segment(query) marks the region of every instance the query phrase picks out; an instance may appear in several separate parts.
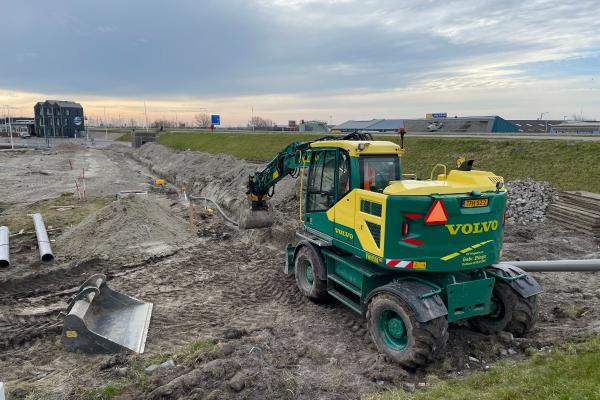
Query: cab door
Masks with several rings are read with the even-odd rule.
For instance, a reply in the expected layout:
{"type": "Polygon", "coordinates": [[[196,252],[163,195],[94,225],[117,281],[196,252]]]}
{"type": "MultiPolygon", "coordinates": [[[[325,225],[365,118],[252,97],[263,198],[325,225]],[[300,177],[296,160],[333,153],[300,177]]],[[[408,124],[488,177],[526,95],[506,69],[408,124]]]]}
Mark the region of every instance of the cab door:
{"type": "Polygon", "coordinates": [[[330,219],[335,219],[334,238],[339,240],[349,245],[354,246],[356,241],[355,224],[355,206],[356,190],[352,190],[351,173],[351,162],[349,154],[344,150],[338,148],[337,189],[336,206],[328,212],[330,219]]]}
{"type": "Polygon", "coordinates": [[[308,176],[306,196],[306,211],[304,219],[305,225],[309,232],[326,240],[331,240],[334,232],[334,218],[329,211],[336,201],[337,161],[337,149],[323,149],[312,151],[310,167],[308,176]]]}

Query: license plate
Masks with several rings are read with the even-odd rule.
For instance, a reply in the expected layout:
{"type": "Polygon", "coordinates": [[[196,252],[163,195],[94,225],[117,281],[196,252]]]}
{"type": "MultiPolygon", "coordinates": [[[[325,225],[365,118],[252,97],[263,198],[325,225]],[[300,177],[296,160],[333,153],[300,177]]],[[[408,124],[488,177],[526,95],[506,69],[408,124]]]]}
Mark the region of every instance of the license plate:
{"type": "Polygon", "coordinates": [[[460,205],[464,208],[470,208],[487,207],[489,204],[489,198],[483,198],[479,199],[463,199],[462,201],[462,205],[460,205]]]}

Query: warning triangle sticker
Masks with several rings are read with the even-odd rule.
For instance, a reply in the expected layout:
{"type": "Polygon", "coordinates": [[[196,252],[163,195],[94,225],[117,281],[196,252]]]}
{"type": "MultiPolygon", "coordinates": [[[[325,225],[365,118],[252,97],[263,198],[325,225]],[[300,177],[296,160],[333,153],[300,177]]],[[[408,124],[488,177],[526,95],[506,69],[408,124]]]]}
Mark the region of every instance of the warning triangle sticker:
{"type": "Polygon", "coordinates": [[[448,219],[448,215],[443,203],[441,200],[435,200],[433,204],[425,218],[425,224],[445,224],[448,219]]]}

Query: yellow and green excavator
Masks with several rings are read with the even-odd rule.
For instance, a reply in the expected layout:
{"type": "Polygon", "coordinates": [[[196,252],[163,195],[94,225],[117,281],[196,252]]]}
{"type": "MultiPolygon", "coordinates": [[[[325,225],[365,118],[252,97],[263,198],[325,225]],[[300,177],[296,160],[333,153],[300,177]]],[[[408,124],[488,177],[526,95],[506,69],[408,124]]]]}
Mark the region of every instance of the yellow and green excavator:
{"type": "Polygon", "coordinates": [[[333,297],[357,313],[366,317],[370,334],[378,349],[403,366],[413,368],[427,364],[444,350],[448,336],[448,323],[468,319],[474,329],[488,333],[507,331],[521,337],[534,326],[538,313],[536,297],[542,291],[537,282],[524,271],[512,265],[499,263],[502,249],[505,208],[507,199],[503,178],[491,172],[472,170],[472,161],[464,162],[454,170],[447,171],[445,166],[437,164],[428,180],[421,180],[403,173],[402,162],[404,135],[402,131],[400,145],[389,141],[374,140],[367,134],[357,132],[344,136],[329,136],[313,141],[291,143],[262,169],[249,178],[247,194],[252,207],[243,217],[240,226],[244,228],[266,227],[273,223],[267,201],[273,194],[276,183],[287,176],[297,177],[307,168],[304,196],[303,228],[296,246],[288,245],[285,272],[294,275],[300,292],[314,300],[333,297]]]}

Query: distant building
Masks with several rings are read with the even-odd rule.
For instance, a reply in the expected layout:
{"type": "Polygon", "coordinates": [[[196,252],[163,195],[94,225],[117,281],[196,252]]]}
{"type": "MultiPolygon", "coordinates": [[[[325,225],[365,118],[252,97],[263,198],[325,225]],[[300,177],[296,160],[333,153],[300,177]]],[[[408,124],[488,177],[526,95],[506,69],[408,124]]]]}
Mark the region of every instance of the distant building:
{"type": "Polygon", "coordinates": [[[369,130],[371,126],[379,123],[385,121],[384,119],[373,119],[369,120],[350,120],[343,123],[337,125],[332,128],[333,131],[342,132],[351,132],[365,130],[369,130]]]}
{"type": "Polygon", "coordinates": [[[17,117],[13,118],[4,118],[0,119],[0,136],[8,137],[12,130],[13,137],[21,136],[19,137],[27,137],[35,134],[34,120],[30,118],[17,117]]]}
{"type": "Polygon", "coordinates": [[[507,120],[511,123],[518,127],[519,132],[528,133],[545,133],[550,132],[550,126],[559,124],[564,121],[556,120],[507,120]]]}
{"type": "Polygon", "coordinates": [[[298,130],[301,132],[309,132],[322,133],[329,132],[329,128],[326,122],[320,121],[306,121],[302,120],[300,124],[298,126],[298,130]]]}
{"type": "Polygon", "coordinates": [[[366,121],[355,121],[351,120],[338,125],[332,128],[333,131],[342,132],[362,131],[383,132],[397,132],[403,126],[407,132],[465,132],[480,133],[484,132],[497,133],[519,132],[518,127],[506,120],[498,116],[475,116],[471,117],[437,118],[403,119],[374,119],[366,121]]]}
{"type": "Polygon", "coordinates": [[[563,122],[555,125],[551,125],[550,132],[558,134],[586,134],[591,135],[596,134],[600,134],[600,121],[570,121],[568,122],[563,122]]]}
{"type": "Polygon", "coordinates": [[[82,106],[78,103],[70,101],[47,100],[44,102],[39,102],[34,106],[35,120],[35,129],[38,136],[45,137],[78,137],[82,136],[85,129],[84,115],[82,106]]]}

